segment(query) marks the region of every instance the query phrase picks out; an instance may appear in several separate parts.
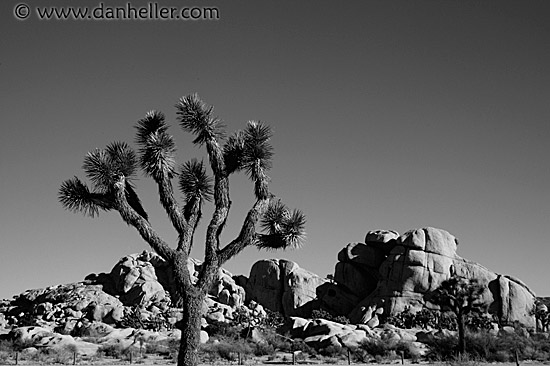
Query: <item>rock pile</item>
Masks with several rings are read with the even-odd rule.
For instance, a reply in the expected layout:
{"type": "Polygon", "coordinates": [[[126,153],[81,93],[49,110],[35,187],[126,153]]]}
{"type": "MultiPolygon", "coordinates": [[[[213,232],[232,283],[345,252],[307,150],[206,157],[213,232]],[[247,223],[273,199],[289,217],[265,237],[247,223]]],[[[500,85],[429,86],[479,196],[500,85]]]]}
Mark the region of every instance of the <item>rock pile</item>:
{"type": "MultiPolygon", "coordinates": [[[[163,259],[152,252],[146,251],[142,253],[125,256],[116,263],[110,273],[90,274],[84,281],[40,289],[26,291],[12,299],[0,302],[0,326],[11,329],[8,337],[15,340],[21,340],[33,347],[64,347],[73,344],[81,354],[94,353],[97,349],[72,337],[87,336],[99,337],[98,344],[117,342],[127,346],[134,345],[136,336],[142,339],[155,340],[164,337],[180,337],[179,330],[175,329],[177,322],[182,319],[181,310],[173,305],[171,300],[175,287],[171,274],[171,270],[163,259]]],[[[244,288],[236,284],[231,273],[221,268],[217,280],[204,303],[201,338],[205,343],[208,338],[207,329],[212,324],[232,322],[236,312],[245,313],[252,323],[266,316],[263,306],[257,303],[252,303],[249,308],[244,306],[246,294],[244,288]]],[[[201,261],[189,260],[188,265],[194,282],[201,265],[201,261]]]]}
{"type": "Polygon", "coordinates": [[[53,327],[58,331],[65,334],[69,334],[86,322],[99,321],[110,324],[120,322],[124,315],[124,306],[118,298],[103,291],[102,285],[92,283],[86,281],[65,285],[60,285],[41,289],[25,291],[10,302],[3,302],[1,310],[5,316],[8,325],[15,326],[24,325],[32,323],[53,327]]]}
{"type": "Polygon", "coordinates": [[[417,333],[428,334],[426,333],[435,334],[436,331],[429,332],[411,329],[407,330],[397,328],[394,326],[387,324],[379,328],[372,328],[363,324],[354,325],[350,324],[341,324],[331,321],[323,319],[307,319],[296,317],[291,317],[289,322],[286,326],[286,330],[296,339],[301,339],[310,346],[316,349],[323,349],[328,347],[345,348],[353,349],[358,347],[361,343],[370,340],[380,340],[386,343],[403,341],[409,343],[411,347],[417,355],[425,355],[428,351],[425,345],[417,341],[417,333]]]}
{"type": "MultiPolygon", "coordinates": [[[[455,275],[476,279],[486,287],[482,299],[489,309],[503,324],[517,322],[534,329],[535,294],[523,283],[513,277],[497,274],[478,264],[462,258],[457,254],[458,239],[446,231],[428,227],[407,232],[402,235],[390,230],[368,231],[364,243],[350,243],[339,252],[334,274],[330,280],[321,278],[288,260],[272,259],[258,261],[251,268],[249,277],[233,275],[222,268],[203,305],[201,340],[207,342],[209,326],[246,319],[247,325],[255,325],[268,316],[267,309],[291,318],[287,329],[293,337],[302,339],[314,348],[337,347],[354,347],[369,338],[391,342],[404,340],[412,343],[420,355],[425,350],[419,341],[436,335],[426,331],[406,331],[383,323],[385,316],[395,315],[407,309],[413,312],[426,308],[438,308],[429,302],[429,294],[438,288],[443,281],[455,275]],[[328,310],[330,314],[346,316],[353,324],[341,324],[324,319],[308,319],[314,309],[328,310]]],[[[145,251],[121,258],[109,273],[91,274],[82,282],[26,291],[11,300],[0,301],[0,328],[11,329],[8,336],[33,348],[71,347],[81,354],[94,354],[100,345],[120,344],[126,347],[136,347],[136,341],[145,342],[182,336],[176,325],[182,318],[181,310],[172,301],[177,291],[170,266],[160,257],[152,252],[145,251]],[[97,337],[97,344],[86,343],[77,337],[97,337]]],[[[189,260],[188,267],[194,282],[202,266],[200,261],[189,260]]]]}
{"type": "Polygon", "coordinates": [[[367,232],[365,243],[350,243],[339,253],[333,283],[318,288],[318,295],[323,305],[337,314],[348,316],[354,322],[364,322],[372,318],[372,313],[392,315],[399,313],[408,308],[416,312],[424,307],[435,308],[427,300],[427,295],[439,287],[443,281],[454,275],[477,279],[486,286],[483,299],[490,312],[494,314],[504,323],[512,323],[517,321],[529,327],[535,327],[532,311],[536,296],[523,282],[512,277],[494,273],[481,265],[462,258],[457,254],[458,239],[446,231],[429,227],[410,231],[400,236],[397,232],[384,230],[367,232]]]}

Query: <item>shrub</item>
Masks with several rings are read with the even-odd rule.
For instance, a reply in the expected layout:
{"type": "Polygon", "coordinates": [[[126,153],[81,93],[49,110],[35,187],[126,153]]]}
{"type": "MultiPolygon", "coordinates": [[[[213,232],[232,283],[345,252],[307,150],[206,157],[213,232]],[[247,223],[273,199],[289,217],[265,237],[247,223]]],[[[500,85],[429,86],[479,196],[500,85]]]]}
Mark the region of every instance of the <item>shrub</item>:
{"type": "Polygon", "coordinates": [[[12,358],[15,350],[13,341],[9,340],[1,340],[0,343],[0,364],[7,364],[8,360],[12,358]]]}
{"type": "Polygon", "coordinates": [[[254,343],[251,345],[252,351],[255,356],[261,356],[272,355],[276,353],[276,351],[273,345],[268,342],[260,342],[258,343],[254,343]]]}
{"type": "Polygon", "coordinates": [[[174,351],[170,344],[174,342],[174,340],[170,339],[169,340],[165,340],[153,342],[148,342],[145,347],[145,353],[148,354],[153,354],[161,356],[168,356],[172,355],[174,351]]]}
{"type": "Polygon", "coordinates": [[[319,353],[324,356],[331,357],[337,357],[343,355],[343,349],[341,346],[337,346],[331,345],[320,350],[319,353]]]}
{"type": "MultiPolygon", "coordinates": [[[[385,322],[396,326],[403,329],[417,328],[428,329],[440,329],[457,330],[457,322],[456,315],[451,312],[443,312],[435,310],[430,310],[426,308],[414,313],[408,307],[400,313],[387,317],[385,322]]],[[[472,330],[490,330],[495,320],[493,316],[487,313],[482,313],[474,312],[468,314],[465,318],[465,326],[472,330]]]]}
{"type": "Polygon", "coordinates": [[[402,312],[391,316],[387,317],[385,322],[396,326],[403,329],[420,328],[424,329],[431,328],[448,329],[452,330],[456,329],[456,318],[450,314],[428,309],[425,308],[415,313],[412,312],[408,306],[402,312]]]}
{"type": "Polygon", "coordinates": [[[160,313],[153,315],[148,319],[144,319],[141,313],[141,310],[139,306],[135,306],[129,311],[125,311],[123,318],[120,323],[122,327],[129,327],[137,329],[143,329],[155,331],[166,330],[173,329],[173,325],[169,322],[166,313],[160,313]]]}
{"type": "Polygon", "coordinates": [[[11,355],[9,352],[1,351],[0,352],[0,364],[8,364],[8,360],[10,360],[12,356],[11,355]]]}
{"type": "Polygon", "coordinates": [[[52,363],[64,364],[68,363],[72,363],[74,355],[74,350],[69,347],[66,347],[62,348],[50,349],[47,353],[50,357],[52,363]]]}
{"type": "Polygon", "coordinates": [[[274,350],[279,350],[285,352],[291,352],[298,349],[301,346],[296,343],[300,343],[294,341],[287,335],[280,335],[273,329],[268,328],[268,329],[263,330],[264,338],[267,343],[273,346],[274,350]]]}
{"type": "Polygon", "coordinates": [[[5,352],[10,353],[14,351],[15,347],[15,345],[13,341],[11,340],[1,340],[0,343],[0,352],[5,352]]]}
{"type": "Polygon", "coordinates": [[[125,360],[130,358],[131,351],[130,347],[125,347],[121,344],[109,344],[105,345],[102,345],[97,352],[106,357],[114,358],[119,359],[123,359],[125,360]]]}
{"type": "Polygon", "coordinates": [[[238,326],[234,326],[228,323],[218,323],[216,324],[210,324],[208,327],[208,332],[210,337],[220,339],[218,340],[228,339],[235,340],[239,339],[241,335],[242,327],[238,326]]]}
{"type": "Polygon", "coordinates": [[[365,352],[369,355],[373,357],[380,356],[384,356],[387,354],[387,350],[386,345],[383,341],[375,339],[367,339],[363,341],[359,344],[359,349],[365,352]]]}
{"type": "Polygon", "coordinates": [[[469,329],[473,331],[480,330],[488,330],[492,329],[492,326],[495,321],[494,317],[487,313],[470,313],[465,319],[465,324],[469,329]]]}
{"type": "Polygon", "coordinates": [[[414,361],[419,361],[417,360],[421,357],[420,356],[417,352],[416,348],[414,348],[410,342],[400,341],[390,348],[392,348],[399,355],[403,354],[403,358],[410,359],[414,361]]]}
{"type": "Polygon", "coordinates": [[[446,363],[450,366],[478,366],[479,364],[478,360],[477,360],[467,353],[463,353],[465,354],[460,354],[450,360],[446,363]]]}
{"type": "MultiPolygon", "coordinates": [[[[543,362],[550,360],[550,341],[545,335],[539,335],[527,336],[520,331],[519,333],[502,333],[494,335],[487,331],[483,330],[479,331],[467,331],[465,335],[466,345],[464,356],[469,358],[470,361],[475,360],[482,360],[488,362],[507,362],[514,361],[517,354],[520,360],[530,360],[543,362]]],[[[427,344],[430,350],[427,356],[428,360],[433,361],[457,361],[456,354],[457,339],[453,336],[448,336],[431,339],[427,344]]]]}
{"type": "Polygon", "coordinates": [[[455,355],[455,350],[458,344],[458,339],[454,336],[446,336],[442,337],[435,337],[426,343],[429,349],[429,351],[426,357],[429,361],[445,361],[452,360],[455,355]]]}
{"type": "Polygon", "coordinates": [[[336,322],[342,324],[348,324],[351,322],[350,321],[347,317],[334,315],[327,311],[328,310],[321,309],[317,309],[312,311],[311,317],[314,319],[323,319],[336,322]]]}
{"type": "Polygon", "coordinates": [[[409,329],[415,327],[415,322],[416,314],[411,312],[409,307],[406,307],[403,311],[397,314],[390,316],[386,319],[386,323],[393,325],[399,328],[405,329],[409,329]]]}
{"type": "Polygon", "coordinates": [[[34,363],[45,364],[65,364],[72,363],[74,355],[73,351],[68,347],[64,347],[60,348],[45,348],[39,349],[32,353],[26,353],[24,357],[20,358],[34,363]]]}
{"type": "Polygon", "coordinates": [[[214,360],[217,358],[221,358],[228,361],[233,361],[237,359],[239,353],[243,355],[252,354],[252,349],[247,342],[235,342],[221,341],[215,343],[211,342],[201,345],[200,349],[201,353],[205,354],[208,360],[214,360]]]}
{"type": "Polygon", "coordinates": [[[277,329],[283,325],[285,321],[285,317],[280,313],[266,308],[265,307],[266,317],[262,319],[260,324],[262,327],[267,328],[277,329]]]}

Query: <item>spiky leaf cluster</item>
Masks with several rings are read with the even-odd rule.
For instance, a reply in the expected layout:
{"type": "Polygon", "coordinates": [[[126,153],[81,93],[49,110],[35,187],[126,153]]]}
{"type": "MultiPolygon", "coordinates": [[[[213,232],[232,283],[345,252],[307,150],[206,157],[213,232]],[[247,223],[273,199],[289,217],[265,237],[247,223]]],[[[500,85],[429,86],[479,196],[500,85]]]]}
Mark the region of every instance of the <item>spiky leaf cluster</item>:
{"type": "Polygon", "coordinates": [[[118,180],[120,176],[124,176],[128,182],[135,176],[137,165],[137,160],[135,152],[125,142],[115,142],[110,144],[104,149],[96,149],[86,155],[83,165],[83,169],[88,177],[92,182],[94,186],[94,191],[105,192],[109,191],[113,185],[118,180]]]}
{"type": "Polygon", "coordinates": [[[211,140],[212,139],[223,139],[225,135],[223,123],[218,118],[213,115],[213,107],[206,104],[201,100],[197,94],[193,94],[181,98],[179,102],[176,104],[178,119],[180,122],[180,126],[186,131],[196,136],[193,142],[195,144],[202,145],[211,140]]]}
{"type": "Polygon", "coordinates": [[[227,174],[231,174],[238,171],[242,168],[243,164],[243,158],[245,147],[244,135],[243,131],[237,131],[228,138],[224,146],[223,152],[224,154],[224,160],[226,167],[227,174]]]}
{"type": "Polygon", "coordinates": [[[167,133],[168,126],[165,121],[165,117],[163,113],[156,111],[150,111],[144,118],[139,120],[136,126],[137,131],[136,140],[140,147],[139,151],[140,157],[140,165],[146,174],[158,180],[174,178],[176,172],[176,168],[175,155],[176,147],[172,136],[167,133]]]}
{"type": "Polygon", "coordinates": [[[65,209],[75,212],[80,212],[91,217],[95,217],[99,213],[99,209],[108,210],[112,208],[112,203],[102,197],[102,196],[90,191],[87,185],[75,176],[71,179],[64,181],[60,188],[58,196],[59,200],[65,209]]]}
{"type": "Polygon", "coordinates": [[[288,207],[279,200],[272,200],[263,216],[260,225],[265,234],[259,235],[256,246],[261,249],[279,249],[296,248],[300,247],[305,238],[305,229],[306,219],[304,214],[299,209],[289,210],[288,207]]]}
{"type": "Polygon", "coordinates": [[[271,168],[272,164],[271,160],[273,155],[273,148],[269,141],[272,135],[270,127],[259,122],[254,121],[250,121],[244,131],[244,151],[242,159],[242,165],[247,174],[252,180],[256,180],[268,170],[271,168]]]}
{"type": "Polygon", "coordinates": [[[484,305],[482,301],[481,301],[485,288],[477,279],[469,279],[457,276],[453,276],[447,280],[443,281],[440,287],[429,296],[429,301],[441,306],[445,310],[450,310],[457,314],[459,313],[466,314],[483,310],[484,305]]]}
{"type": "Polygon", "coordinates": [[[202,198],[208,201],[212,200],[213,189],[212,182],[212,178],[207,175],[205,166],[201,160],[200,163],[197,159],[193,159],[183,164],[179,177],[179,185],[180,189],[185,196],[187,201],[189,201],[193,199],[202,198]]]}
{"type": "Polygon", "coordinates": [[[135,152],[124,142],[115,142],[110,144],[104,149],[96,149],[88,153],[84,159],[83,169],[92,183],[92,189],[76,177],[63,182],[58,193],[58,197],[63,206],[68,210],[81,212],[86,215],[94,217],[102,210],[109,210],[115,208],[115,185],[123,178],[125,195],[128,202],[135,211],[144,218],[148,218],[134,189],[132,182],[137,170],[137,160],[135,152]]]}
{"type": "Polygon", "coordinates": [[[251,180],[257,181],[259,179],[264,177],[266,173],[272,166],[273,148],[270,142],[272,132],[270,127],[258,121],[249,121],[246,128],[229,137],[224,147],[224,156],[227,172],[232,173],[238,171],[245,171],[251,180]]]}

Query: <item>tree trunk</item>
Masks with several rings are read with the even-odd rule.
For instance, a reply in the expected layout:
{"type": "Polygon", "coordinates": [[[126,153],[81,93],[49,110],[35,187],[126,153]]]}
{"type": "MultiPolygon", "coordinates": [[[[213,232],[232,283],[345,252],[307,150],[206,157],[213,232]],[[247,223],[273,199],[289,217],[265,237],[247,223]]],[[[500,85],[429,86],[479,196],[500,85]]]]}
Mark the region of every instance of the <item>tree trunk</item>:
{"type": "Polygon", "coordinates": [[[464,316],[460,311],[457,315],[457,321],[459,338],[458,351],[460,357],[464,354],[466,346],[465,343],[465,331],[464,316]]]}
{"type": "Polygon", "coordinates": [[[202,314],[201,313],[202,305],[206,295],[201,292],[199,294],[193,295],[188,294],[184,296],[183,317],[181,324],[181,339],[178,357],[178,366],[195,366],[199,364],[198,351],[200,343],[201,319],[202,314]]]}

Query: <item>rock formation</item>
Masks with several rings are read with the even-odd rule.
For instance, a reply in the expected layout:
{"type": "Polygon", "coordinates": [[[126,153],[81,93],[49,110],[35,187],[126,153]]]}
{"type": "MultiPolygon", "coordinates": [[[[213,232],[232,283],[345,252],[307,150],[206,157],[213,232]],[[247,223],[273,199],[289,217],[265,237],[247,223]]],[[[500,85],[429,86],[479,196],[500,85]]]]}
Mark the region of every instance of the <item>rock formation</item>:
{"type": "MultiPolygon", "coordinates": [[[[135,344],[136,337],[158,340],[159,337],[179,337],[181,333],[175,328],[178,321],[182,319],[181,310],[174,306],[171,300],[175,290],[170,268],[162,258],[151,252],[145,251],[142,253],[125,256],[116,263],[110,273],[91,274],[83,281],[70,284],[26,291],[10,300],[0,301],[0,327],[12,329],[6,336],[13,340],[19,340],[35,347],[50,348],[72,346],[81,354],[94,353],[99,347],[75,340],[74,336],[99,337],[98,344],[116,342],[129,347],[135,344]],[[150,329],[136,329],[145,327],[150,329]]],[[[200,337],[205,342],[208,338],[207,330],[210,324],[231,322],[237,309],[248,314],[252,322],[267,315],[260,304],[255,304],[250,308],[244,307],[245,289],[236,284],[231,274],[222,268],[217,281],[210,291],[203,307],[203,329],[200,337]]],[[[189,260],[188,265],[194,281],[201,265],[201,261],[189,260]]]]}
{"type": "MultiPolygon", "coordinates": [[[[368,338],[412,342],[419,354],[425,352],[421,340],[434,334],[398,329],[383,322],[384,318],[408,309],[414,312],[424,308],[438,308],[429,302],[429,295],[453,275],[476,279],[486,286],[482,298],[491,313],[497,316],[502,325],[518,322],[528,327],[535,328],[535,295],[523,282],[512,277],[495,273],[480,265],[462,258],[457,253],[458,240],[446,231],[427,227],[402,234],[388,230],[368,231],[364,243],[350,243],[339,252],[334,275],[331,280],[323,279],[288,260],[278,259],[260,260],[252,266],[249,277],[235,276],[223,269],[219,271],[218,278],[210,290],[203,306],[201,340],[208,341],[208,328],[214,324],[231,322],[239,317],[246,317],[248,325],[255,325],[267,316],[266,308],[291,318],[287,331],[314,347],[353,347],[368,338]],[[347,316],[353,324],[341,324],[324,319],[307,319],[314,309],[328,310],[331,314],[347,316]]],[[[128,255],[118,261],[109,273],[91,274],[82,282],[26,291],[11,300],[0,301],[0,327],[8,338],[22,342],[33,347],[52,348],[69,346],[81,354],[94,354],[100,345],[115,343],[134,348],[138,338],[146,341],[181,337],[177,324],[183,318],[174,301],[176,290],[168,264],[154,253],[146,251],[139,254],[128,255]],[[96,344],[81,341],[78,337],[96,337],[96,344]]],[[[188,266],[194,282],[201,267],[201,261],[189,260],[188,266]]]]}
{"type": "Polygon", "coordinates": [[[464,259],[457,255],[458,240],[446,231],[429,227],[410,231],[400,236],[395,231],[371,231],[366,234],[365,243],[349,243],[339,254],[334,277],[335,283],[318,290],[321,301],[336,313],[348,316],[355,322],[360,322],[369,308],[382,309],[384,314],[396,314],[408,308],[415,312],[425,307],[435,307],[427,301],[427,295],[439,287],[443,281],[454,275],[477,279],[487,287],[482,299],[491,311],[504,323],[512,323],[516,321],[530,327],[534,327],[534,319],[532,312],[536,296],[527,286],[520,281],[511,277],[494,273],[481,265],[464,259]]]}
{"type": "MultiPolygon", "coordinates": [[[[417,342],[417,336],[418,330],[412,330],[400,329],[388,324],[382,327],[373,329],[363,324],[354,325],[350,324],[341,324],[331,321],[323,319],[305,319],[297,317],[292,317],[284,329],[288,332],[295,338],[303,339],[306,344],[316,349],[323,349],[331,346],[336,348],[345,347],[352,349],[357,347],[366,340],[371,339],[381,340],[386,343],[403,341],[409,343],[409,351],[417,355],[424,355],[429,351],[424,344],[417,342]]],[[[431,334],[436,332],[432,330],[431,334]]]]}
{"type": "Polygon", "coordinates": [[[262,305],[269,310],[275,311],[287,316],[295,315],[301,313],[301,308],[316,299],[316,288],[327,281],[314,274],[300,267],[295,263],[287,260],[269,259],[267,260],[260,260],[253,265],[248,279],[240,278],[245,285],[247,301],[255,301],[262,305]]]}

